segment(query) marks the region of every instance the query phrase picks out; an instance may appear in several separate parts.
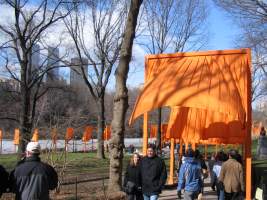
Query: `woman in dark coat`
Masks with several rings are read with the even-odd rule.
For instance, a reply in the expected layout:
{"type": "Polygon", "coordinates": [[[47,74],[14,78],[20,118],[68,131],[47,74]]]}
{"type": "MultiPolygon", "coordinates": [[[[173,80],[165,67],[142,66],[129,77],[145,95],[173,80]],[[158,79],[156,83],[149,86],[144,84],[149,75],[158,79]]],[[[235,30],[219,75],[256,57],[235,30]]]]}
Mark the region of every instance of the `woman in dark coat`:
{"type": "Polygon", "coordinates": [[[126,169],[124,181],[124,188],[127,195],[127,199],[130,200],[143,200],[143,198],[141,188],[141,176],[139,164],[140,162],[140,157],[138,153],[134,153],[126,169]]]}

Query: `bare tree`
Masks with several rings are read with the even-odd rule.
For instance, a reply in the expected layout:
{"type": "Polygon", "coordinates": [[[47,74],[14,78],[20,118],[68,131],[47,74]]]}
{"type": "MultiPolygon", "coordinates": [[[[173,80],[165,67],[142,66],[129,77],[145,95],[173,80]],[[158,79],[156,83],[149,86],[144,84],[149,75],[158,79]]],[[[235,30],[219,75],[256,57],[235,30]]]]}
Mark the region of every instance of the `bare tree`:
{"type": "Polygon", "coordinates": [[[36,52],[40,50],[39,48],[42,44],[42,40],[49,27],[50,27],[68,15],[70,11],[62,11],[62,6],[66,4],[66,1],[54,1],[44,0],[36,2],[32,5],[30,1],[13,0],[15,1],[6,0],[2,0],[0,6],[10,9],[13,14],[12,19],[13,19],[12,23],[0,24],[0,33],[6,39],[0,46],[2,59],[6,61],[6,68],[9,74],[9,76],[16,80],[19,84],[19,96],[20,100],[19,121],[21,133],[20,144],[20,151],[24,152],[26,144],[30,140],[33,123],[35,119],[36,109],[36,105],[39,99],[50,88],[42,87],[45,74],[52,69],[42,63],[40,66],[35,66],[33,62],[33,57],[36,52]],[[13,71],[10,67],[18,66],[18,72],[13,71]]]}
{"type": "Polygon", "coordinates": [[[122,45],[120,52],[120,57],[118,66],[115,73],[116,79],[116,90],[114,100],[113,112],[112,127],[112,135],[111,139],[109,143],[110,151],[110,168],[109,187],[108,187],[110,191],[121,191],[122,167],[123,154],[124,142],[125,118],[126,112],[128,108],[128,92],[126,84],[129,69],[129,65],[132,55],[132,48],[133,42],[135,35],[135,30],[138,16],[142,0],[132,0],[130,6],[126,24],[126,28],[124,34],[122,45]]]}
{"type": "Polygon", "coordinates": [[[215,3],[221,8],[228,13],[231,18],[235,23],[239,25],[241,32],[237,37],[237,47],[247,47],[251,48],[254,55],[254,59],[252,61],[253,66],[252,73],[252,102],[266,95],[267,87],[266,88],[267,72],[267,58],[266,60],[267,46],[266,28],[267,22],[267,5],[265,1],[257,0],[236,0],[232,1],[228,0],[214,0],[215,3]]]}
{"type": "MultiPolygon", "coordinates": [[[[197,50],[207,43],[207,31],[205,31],[207,14],[205,2],[201,0],[190,0],[186,1],[180,0],[161,0],[157,1],[151,0],[145,0],[144,5],[145,13],[144,11],[143,25],[148,29],[143,31],[143,35],[139,37],[139,43],[145,47],[148,53],[153,54],[157,54],[167,52],[182,52],[186,50],[197,50]]],[[[158,121],[157,144],[157,148],[160,149],[161,139],[161,107],[158,110],[158,121]]]]}
{"type": "Polygon", "coordinates": [[[98,114],[98,121],[97,126],[98,130],[97,137],[98,141],[97,154],[97,158],[105,158],[102,135],[105,127],[105,91],[111,75],[113,67],[116,65],[119,55],[124,27],[124,22],[126,17],[125,1],[115,0],[97,0],[95,1],[86,1],[80,6],[76,4],[76,12],[70,15],[70,17],[65,19],[65,24],[74,43],[76,53],[82,64],[82,62],[84,57],[89,60],[89,73],[81,66],[79,66],[82,76],[97,106],[98,114]],[[85,40],[90,38],[90,43],[85,40]]]}

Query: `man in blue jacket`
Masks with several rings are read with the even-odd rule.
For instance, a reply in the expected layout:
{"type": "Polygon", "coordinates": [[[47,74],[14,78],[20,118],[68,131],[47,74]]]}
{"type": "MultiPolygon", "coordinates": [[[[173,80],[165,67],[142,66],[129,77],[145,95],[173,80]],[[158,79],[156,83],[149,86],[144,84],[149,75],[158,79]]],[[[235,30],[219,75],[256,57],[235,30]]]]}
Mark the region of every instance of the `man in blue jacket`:
{"type": "Polygon", "coordinates": [[[194,151],[191,149],[189,149],[186,154],[187,159],[186,160],[182,165],[179,172],[178,184],[177,188],[178,194],[178,198],[180,198],[180,194],[182,189],[184,189],[184,199],[187,200],[192,200],[197,199],[198,195],[201,191],[201,187],[202,183],[201,178],[201,166],[199,162],[194,158],[194,151]]]}

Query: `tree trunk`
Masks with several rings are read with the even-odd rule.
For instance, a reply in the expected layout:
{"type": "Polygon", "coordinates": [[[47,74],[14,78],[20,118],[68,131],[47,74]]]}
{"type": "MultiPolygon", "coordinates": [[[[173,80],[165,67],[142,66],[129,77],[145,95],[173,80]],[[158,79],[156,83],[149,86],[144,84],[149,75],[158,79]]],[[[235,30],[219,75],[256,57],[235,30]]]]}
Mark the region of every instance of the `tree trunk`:
{"type": "Polygon", "coordinates": [[[104,159],[105,159],[104,148],[103,134],[105,127],[105,113],[104,100],[104,96],[100,96],[97,102],[98,112],[98,117],[97,128],[98,126],[97,135],[97,141],[98,139],[97,148],[97,158],[104,159]]]}
{"type": "Polygon", "coordinates": [[[156,147],[158,152],[161,153],[161,128],[162,108],[158,108],[158,114],[157,129],[157,134],[156,147]]]}
{"type": "Polygon", "coordinates": [[[20,118],[20,138],[19,151],[20,155],[18,155],[18,157],[22,155],[21,154],[25,152],[27,143],[30,141],[31,137],[32,124],[31,121],[30,116],[31,118],[31,92],[29,88],[27,86],[27,67],[24,66],[28,64],[21,64],[21,85],[20,83],[21,91],[21,98],[22,96],[21,103],[21,109],[22,107],[21,113],[22,111],[20,118]]]}
{"type": "Polygon", "coordinates": [[[112,126],[112,135],[111,139],[109,143],[110,155],[110,173],[108,191],[121,191],[122,165],[123,156],[124,140],[125,120],[125,116],[128,106],[128,92],[126,84],[129,67],[129,63],[131,59],[132,53],[132,48],[133,42],[135,35],[135,29],[137,21],[138,15],[142,0],[132,0],[129,11],[124,36],[120,53],[120,57],[119,64],[117,68],[115,73],[116,79],[116,89],[114,99],[113,113],[112,126]]]}

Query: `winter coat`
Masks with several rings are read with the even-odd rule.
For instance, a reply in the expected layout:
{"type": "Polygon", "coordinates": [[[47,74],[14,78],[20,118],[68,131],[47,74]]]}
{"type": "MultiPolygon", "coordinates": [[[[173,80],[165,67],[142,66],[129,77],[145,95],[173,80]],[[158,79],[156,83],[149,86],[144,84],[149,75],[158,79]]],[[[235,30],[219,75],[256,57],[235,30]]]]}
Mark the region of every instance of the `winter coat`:
{"type": "Polygon", "coordinates": [[[185,189],[185,191],[195,192],[200,191],[202,186],[201,173],[201,167],[200,162],[193,158],[187,158],[185,163],[183,163],[180,169],[179,173],[177,190],[180,191],[182,190],[180,189],[185,189]]]}
{"type": "Polygon", "coordinates": [[[130,181],[134,183],[135,183],[135,185],[136,189],[141,187],[141,174],[140,167],[138,164],[137,166],[131,165],[129,164],[126,169],[124,180],[124,182],[123,186],[126,187],[128,181],[130,181]]]}
{"type": "Polygon", "coordinates": [[[231,158],[222,164],[222,165],[219,178],[219,181],[223,182],[224,186],[225,192],[230,193],[235,192],[239,192],[244,191],[244,184],[243,169],[241,164],[234,159],[231,158]]]}
{"type": "Polygon", "coordinates": [[[37,156],[33,156],[25,159],[25,161],[17,166],[11,173],[10,178],[11,188],[14,193],[16,193],[16,200],[49,200],[49,190],[53,190],[57,187],[58,177],[56,172],[53,167],[40,161],[40,158],[37,156]]]}
{"type": "Polygon", "coordinates": [[[153,156],[155,157],[145,157],[142,159],[140,164],[141,174],[142,190],[143,194],[148,195],[156,195],[160,194],[162,189],[165,184],[167,177],[166,165],[165,164],[163,160],[157,156],[153,156]]]}
{"type": "Polygon", "coordinates": [[[2,195],[2,193],[6,192],[6,191],[8,187],[8,179],[9,175],[8,173],[3,166],[0,165],[0,198],[2,195]]]}

